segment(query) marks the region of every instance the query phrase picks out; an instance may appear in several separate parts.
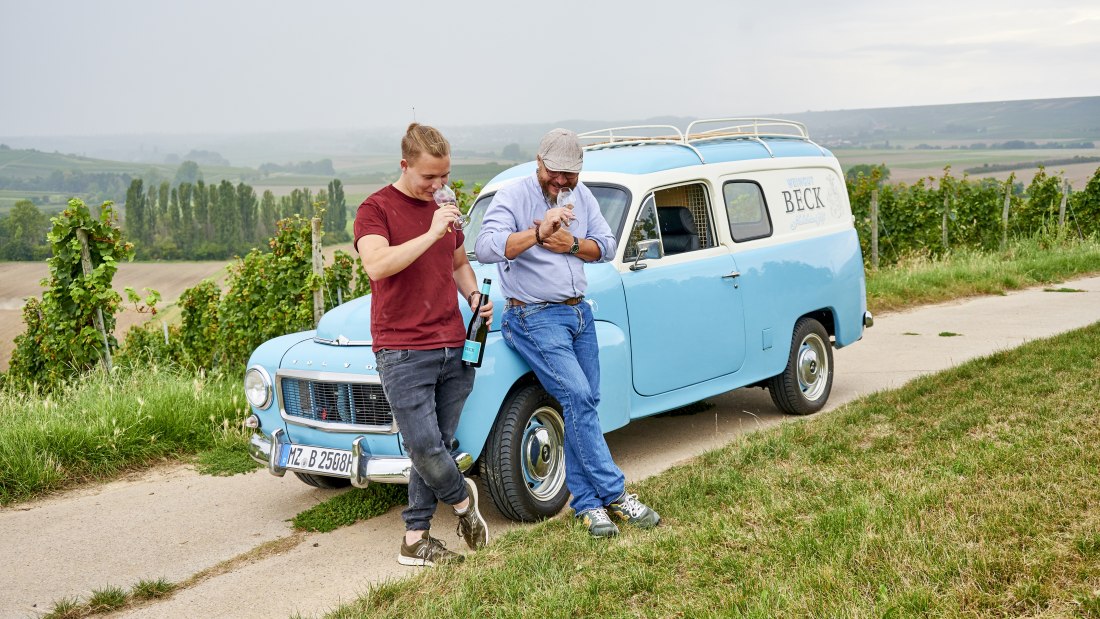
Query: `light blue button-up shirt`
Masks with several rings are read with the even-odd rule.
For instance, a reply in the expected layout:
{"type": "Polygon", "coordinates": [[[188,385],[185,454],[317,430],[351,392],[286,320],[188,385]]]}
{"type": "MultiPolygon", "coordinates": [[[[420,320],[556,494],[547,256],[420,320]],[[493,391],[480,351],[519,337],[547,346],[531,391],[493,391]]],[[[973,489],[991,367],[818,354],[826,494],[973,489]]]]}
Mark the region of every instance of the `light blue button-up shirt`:
{"type": "MultiPolygon", "coordinates": [[[[587,282],[583,267],[584,261],[574,255],[556,253],[538,245],[533,246],[509,261],[505,255],[507,240],[511,234],[530,229],[535,219],[542,220],[551,206],[545,197],[535,175],[533,174],[498,190],[486,213],[474,246],[477,259],[484,264],[496,263],[503,296],[529,303],[543,301],[557,302],[585,294],[587,282]]],[[[611,260],[614,256],[617,244],[593,194],[583,183],[578,183],[573,193],[575,199],[573,213],[576,219],[570,223],[569,231],[579,239],[591,239],[600,247],[600,262],[611,260]]]]}

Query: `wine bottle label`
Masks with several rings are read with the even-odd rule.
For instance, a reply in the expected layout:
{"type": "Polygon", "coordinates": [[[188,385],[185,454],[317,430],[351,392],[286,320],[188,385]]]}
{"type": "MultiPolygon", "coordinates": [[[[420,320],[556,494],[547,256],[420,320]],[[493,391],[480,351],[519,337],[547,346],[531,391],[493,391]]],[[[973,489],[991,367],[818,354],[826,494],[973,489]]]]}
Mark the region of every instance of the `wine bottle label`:
{"type": "Polygon", "coordinates": [[[480,355],[481,343],[473,340],[466,340],[463,348],[462,361],[473,363],[477,363],[480,355]]]}

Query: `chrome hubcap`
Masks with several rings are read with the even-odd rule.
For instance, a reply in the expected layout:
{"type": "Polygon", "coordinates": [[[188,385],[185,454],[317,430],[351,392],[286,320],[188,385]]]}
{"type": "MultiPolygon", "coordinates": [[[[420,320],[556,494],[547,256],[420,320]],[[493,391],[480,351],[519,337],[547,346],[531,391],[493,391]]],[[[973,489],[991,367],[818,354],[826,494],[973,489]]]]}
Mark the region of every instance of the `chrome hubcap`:
{"type": "Polygon", "coordinates": [[[809,334],[800,345],[797,360],[797,375],[800,389],[808,400],[813,401],[821,397],[827,385],[829,371],[827,349],[828,343],[823,340],[816,334],[809,334]]]}
{"type": "Polygon", "coordinates": [[[538,500],[545,501],[557,495],[564,484],[564,427],[560,414],[551,407],[542,407],[537,410],[529,421],[524,431],[522,446],[523,470],[530,492],[538,500]]]}

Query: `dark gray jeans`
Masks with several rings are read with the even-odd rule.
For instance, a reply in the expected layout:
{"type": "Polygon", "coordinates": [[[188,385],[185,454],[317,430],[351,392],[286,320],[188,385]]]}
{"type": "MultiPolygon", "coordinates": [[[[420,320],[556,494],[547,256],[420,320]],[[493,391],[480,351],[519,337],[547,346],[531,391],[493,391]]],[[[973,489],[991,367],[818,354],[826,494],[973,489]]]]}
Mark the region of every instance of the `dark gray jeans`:
{"type": "Polygon", "coordinates": [[[381,349],[376,356],[383,389],[401,433],[405,447],[413,464],[408,489],[408,507],[401,513],[408,531],[428,530],[439,500],[452,505],[459,503],[468,496],[462,475],[451,456],[451,447],[464,403],[473,386],[475,370],[461,364],[462,348],[443,348],[431,350],[405,350],[381,349]]]}

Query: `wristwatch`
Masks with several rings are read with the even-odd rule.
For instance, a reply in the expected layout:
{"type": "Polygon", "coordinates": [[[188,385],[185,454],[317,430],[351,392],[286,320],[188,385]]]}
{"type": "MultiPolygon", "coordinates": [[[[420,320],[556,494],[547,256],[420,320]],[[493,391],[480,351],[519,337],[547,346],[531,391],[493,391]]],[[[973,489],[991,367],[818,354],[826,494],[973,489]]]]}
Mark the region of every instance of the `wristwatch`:
{"type": "Polygon", "coordinates": [[[580,248],[579,242],[581,241],[575,236],[573,238],[573,243],[569,250],[569,254],[573,255],[577,254],[580,248]]]}

